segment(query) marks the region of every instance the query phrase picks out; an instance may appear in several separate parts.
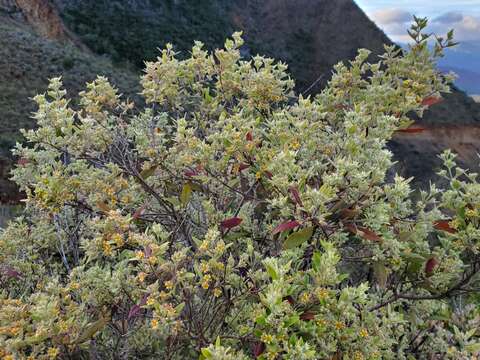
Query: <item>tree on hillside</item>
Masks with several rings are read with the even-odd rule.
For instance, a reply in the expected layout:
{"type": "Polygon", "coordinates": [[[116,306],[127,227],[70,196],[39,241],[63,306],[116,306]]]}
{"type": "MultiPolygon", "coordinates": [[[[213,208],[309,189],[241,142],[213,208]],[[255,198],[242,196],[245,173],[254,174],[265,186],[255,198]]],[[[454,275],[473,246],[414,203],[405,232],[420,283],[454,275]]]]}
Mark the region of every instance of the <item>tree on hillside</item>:
{"type": "Polygon", "coordinates": [[[326,90],[312,98],[296,96],[285,65],[259,55],[248,61],[240,58],[241,34],[226,41],[225,48],[208,54],[197,41],[188,59],[178,60],[171,46],[166,47],[155,62],[148,62],[141,82],[147,106],[139,111],[101,76],[81,93],[78,109],[70,105],[60,79],[53,79],[47,93],[36,97],[38,129],[26,131],[27,144],[15,147],[19,160],[13,177],[27,195],[24,214],[0,234],[0,353],[4,359],[256,359],[467,359],[480,355],[478,295],[474,293],[480,267],[480,187],[474,175],[456,167],[453,153],[443,153],[448,189],[434,187],[413,196],[408,180],[397,176],[387,182],[393,156],[385,145],[396,131],[415,132],[409,115],[422,112],[437,101],[452,77],[439,74],[434,66],[444,47],[453,45],[451,32],[446,39],[437,38],[434,52],[428,51],[425,19],[417,19],[410,32],[415,43],[406,51],[388,45],[378,63],[368,63],[369,50],[361,50],[350,64],[338,64],[326,90]]]}

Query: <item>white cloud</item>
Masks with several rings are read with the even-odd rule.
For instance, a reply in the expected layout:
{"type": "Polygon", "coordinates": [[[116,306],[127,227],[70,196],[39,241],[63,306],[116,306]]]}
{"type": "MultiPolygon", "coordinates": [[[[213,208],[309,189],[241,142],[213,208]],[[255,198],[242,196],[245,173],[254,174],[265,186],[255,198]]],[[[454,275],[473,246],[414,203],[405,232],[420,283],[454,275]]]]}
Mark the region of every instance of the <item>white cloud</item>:
{"type": "Polygon", "coordinates": [[[407,11],[401,9],[395,8],[388,8],[375,11],[371,15],[372,20],[385,31],[385,33],[391,37],[395,41],[399,41],[404,42],[406,38],[406,31],[410,25],[409,25],[413,18],[412,14],[407,11]]]}
{"type": "Polygon", "coordinates": [[[384,25],[388,25],[408,22],[412,19],[412,15],[407,11],[400,9],[394,8],[389,9],[383,9],[375,11],[372,15],[372,19],[378,24],[384,25]]]}
{"type": "Polygon", "coordinates": [[[443,14],[439,16],[433,20],[435,22],[448,24],[451,23],[455,23],[460,21],[463,19],[463,15],[461,13],[452,11],[443,14]]]}
{"type": "Polygon", "coordinates": [[[455,38],[460,41],[480,41],[480,17],[476,17],[471,15],[467,15],[458,13],[447,13],[437,18],[432,21],[431,26],[431,30],[437,33],[442,34],[446,33],[450,29],[454,29],[455,33],[455,38]]]}
{"type": "MultiPolygon", "coordinates": [[[[436,33],[443,36],[449,29],[455,29],[455,39],[459,41],[480,41],[480,16],[470,15],[456,11],[448,11],[430,20],[428,31],[436,33]]],[[[411,13],[403,9],[395,8],[386,8],[375,11],[371,14],[371,18],[395,41],[408,41],[408,37],[405,32],[409,27],[413,17],[411,13]]]]}

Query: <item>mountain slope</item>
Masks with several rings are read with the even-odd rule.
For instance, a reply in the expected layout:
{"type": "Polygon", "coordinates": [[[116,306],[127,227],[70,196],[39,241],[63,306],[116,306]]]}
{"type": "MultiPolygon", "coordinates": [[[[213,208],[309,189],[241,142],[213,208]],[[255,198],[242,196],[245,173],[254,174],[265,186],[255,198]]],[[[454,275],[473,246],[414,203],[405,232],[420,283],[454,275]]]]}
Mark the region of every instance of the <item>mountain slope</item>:
{"type": "MultiPolygon", "coordinates": [[[[88,46],[96,52],[109,55],[117,61],[126,61],[142,69],[144,60],[153,59],[157,53],[156,49],[171,41],[182,56],[187,54],[194,40],[201,40],[211,49],[222,45],[224,39],[236,30],[243,30],[246,40],[245,55],[265,54],[288,63],[298,91],[319,92],[330,78],[332,66],[340,61],[352,59],[359,48],[367,48],[378,54],[383,53],[383,43],[391,44],[390,40],[363,12],[352,0],[165,0],[98,1],[94,0],[55,0],[66,23],[88,46]]],[[[454,89],[452,94],[446,96],[446,101],[425,115],[423,122],[428,124],[452,122],[466,124],[480,123],[480,107],[461,91],[454,89]]]]}
{"type": "Polygon", "coordinates": [[[82,89],[85,82],[93,80],[97,74],[102,74],[110,78],[123,92],[132,95],[138,92],[137,74],[127,70],[114,67],[108,59],[83,52],[71,45],[48,40],[38,35],[25,23],[0,14],[0,70],[0,126],[0,200],[4,202],[14,199],[17,195],[12,184],[6,181],[11,163],[10,150],[16,142],[22,139],[19,128],[29,128],[34,124],[29,115],[35,110],[34,104],[31,98],[38,93],[46,90],[48,79],[57,76],[62,76],[66,87],[72,96],[82,89]]]}
{"type": "Polygon", "coordinates": [[[388,39],[351,0],[213,0],[133,0],[129,1],[55,0],[67,25],[95,52],[109,55],[118,61],[126,61],[143,68],[143,61],[153,59],[157,53],[156,49],[171,41],[182,54],[187,54],[194,40],[201,40],[211,49],[222,46],[225,38],[237,30],[243,30],[246,38],[245,55],[265,54],[288,63],[301,91],[323,74],[316,90],[326,83],[333,65],[341,60],[352,58],[359,47],[367,47],[377,53],[381,52],[388,39]]]}
{"type": "MultiPolygon", "coordinates": [[[[87,0],[0,0],[0,68],[6,69],[0,73],[0,153],[6,162],[7,149],[19,138],[17,128],[32,126],[29,115],[33,109],[32,103],[28,98],[45,89],[49,77],[63,75],[67,88],[76,92],[86,80],[90,80],[98,73],[111,77],[124,93],[133,94],[137,92],[137,78],[144,61],[153,59],[167,42],[173,43],[182,56],[186,56],[194,40],[202,40],[210,50],[223,45],[224,39],[237,30],[243,30],[246,42],[243,52],[246,57],[260,53],[287,62],[299,92],[314,94],[322,89],[330,77],[332,66],[340,61],[352,59],[360,47],[373,50],[372,59],[383,50],[383,43],[392,43],[352,0],[113,0],[109,1],[87,0]],[[136,68],[134,72],[118,65],[126,63],[136,68]],[[105,55],[117,65],[97,55],[105,55]],[[87,51],[82,43],[86,45],[96,56],[87,51]],[[49,42],[45,37],[57,39],[49,42]]],[[[422,122],[430,128],[460,126],[460,131],[466,131],[480,124],[480,106],[464,93],[454,88],[453,93],[445,96],[446,100],[428,112],[422,122]]],[[[410,140],[401,137],[394,140],[391,146],[400,162],[399,168],[405,176],[417,175],[420,183],[425,184],[434,177],[432,164],[436,164],[439,145],[432,134],[412,145],[410,140]]],[[[464,165],[474,168],[477,163],[476,158],[466,154],[464,165]]],[[[452,147],[461,146],[461,140],[449,139],[448,145],[452,147]]],[[[473,141],[471,146],[480,147],[473,141]]]]}

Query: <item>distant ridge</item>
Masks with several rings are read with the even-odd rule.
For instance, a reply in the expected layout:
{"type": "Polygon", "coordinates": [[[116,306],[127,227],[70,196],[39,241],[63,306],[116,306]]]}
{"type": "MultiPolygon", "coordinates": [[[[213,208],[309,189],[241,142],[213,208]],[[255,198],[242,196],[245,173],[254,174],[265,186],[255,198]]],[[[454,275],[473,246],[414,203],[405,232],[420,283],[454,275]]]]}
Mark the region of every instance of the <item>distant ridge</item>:
{"type": "MultiPolygon", "coordinates": [[[[340,61],[352,59],[356,54],[358,48],[367,48],[373,51],[372,61],[376,54],[383,53],[383,44],[392,44],[391,40],[375,25],[353,0],[182,0],[156,1],[150,0],[108,1],[86,0],[55,0],[68,27],[94,51],[111,56],[117,61],[126,61],[142,69],[144,59],[153,59],[157,54],[156,49],[171,41],[181,54],[187,54],[194,40],[201,40],[211,49],[223,45],[224,39],[236,30],[243,30],[246,40],[244,55],[264,54],[288,63],[299,92],[307,90],[311,94],[318,92],[324,87],[331,75],[333,65],[340,61]]],[[[462,91],[454,88],[452,94],[446,96],[446,101],[426,114],[423,123],[430,124],[441,123],[480,124],[480,106],[462,91]]]]}

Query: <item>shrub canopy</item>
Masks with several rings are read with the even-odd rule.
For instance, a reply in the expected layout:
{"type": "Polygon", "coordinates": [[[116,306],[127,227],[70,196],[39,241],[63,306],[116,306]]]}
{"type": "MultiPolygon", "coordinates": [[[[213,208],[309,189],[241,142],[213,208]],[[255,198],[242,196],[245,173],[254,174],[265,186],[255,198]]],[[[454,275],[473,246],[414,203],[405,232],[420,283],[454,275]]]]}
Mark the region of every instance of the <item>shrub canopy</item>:
{"type": "Polygon", "coordinates": [[[419,18],[410,33],[415,42],[407,52],[389,45],[376,64],[367,63],[368,50],[360,50],[353,62],[337,65],[327,88],[315,97],[296,96],[285,65],[260,56],[243,61],[239,50],[243,43],[239,33],[225,43],[225,48],[209,53],[197,42],[187,60],[179,60],[169,45],[154,62],[148,62],[141,82],[147,106],[139,111],[102,77],[87,85],[77,109],[70,105],[60,79],[53,79],[47,93],[36,97],[38,129],[24,132],[29,143],[15,147],[19,162],[13,177],[26,193],[25,213],[0,234],[0,354],[6,359],[90,358],[95,359],[255,359],[468,359],[480,351],[478,299],[473,294],[479,267],[480,186],[473,175],[456,167],[451,152],[442,154],[449,186],[441,191],[434,186],[413,196],[408,179],[388,175],[393,163],[386,144],[396,131],[412,132],[410,114],[421,113],[447,91],[450,77],[439,74],[434,66],[444,47],[452,45],[451,33],[430,52],[423,30],[427,21],[419,18]]]}

